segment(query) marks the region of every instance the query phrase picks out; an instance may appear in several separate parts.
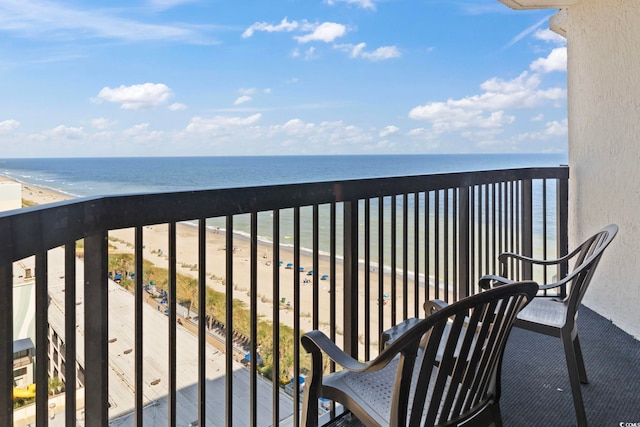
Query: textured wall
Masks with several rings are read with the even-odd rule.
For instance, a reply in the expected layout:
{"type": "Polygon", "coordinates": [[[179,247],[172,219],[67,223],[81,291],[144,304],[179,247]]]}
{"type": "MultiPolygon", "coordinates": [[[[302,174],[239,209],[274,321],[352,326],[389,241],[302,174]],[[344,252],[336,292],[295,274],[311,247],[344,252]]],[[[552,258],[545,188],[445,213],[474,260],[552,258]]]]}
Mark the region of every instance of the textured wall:
{"type": "Polygon", "coordinates": [[[583,0],[567,10],[568,82],[570,188],[570,243],[578,242],[608,223],[616,223],[621,227],[618,236],[604,256],[583,302],[634,336],[640,339],[640,0],[583,0]]]}

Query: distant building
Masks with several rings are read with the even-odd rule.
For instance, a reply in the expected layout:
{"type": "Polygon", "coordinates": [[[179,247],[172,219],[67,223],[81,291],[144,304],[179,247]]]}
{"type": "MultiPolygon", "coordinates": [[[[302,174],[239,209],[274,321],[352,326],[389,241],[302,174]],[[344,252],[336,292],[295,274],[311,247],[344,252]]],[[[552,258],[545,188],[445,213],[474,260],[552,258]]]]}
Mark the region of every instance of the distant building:
{"type": "Polygon", "coordinates": [[[20,183],[8,182],[0,182],[0,212],[5,211],[16,209],[20,209],[22,206],[22,186],[20,183]]]}

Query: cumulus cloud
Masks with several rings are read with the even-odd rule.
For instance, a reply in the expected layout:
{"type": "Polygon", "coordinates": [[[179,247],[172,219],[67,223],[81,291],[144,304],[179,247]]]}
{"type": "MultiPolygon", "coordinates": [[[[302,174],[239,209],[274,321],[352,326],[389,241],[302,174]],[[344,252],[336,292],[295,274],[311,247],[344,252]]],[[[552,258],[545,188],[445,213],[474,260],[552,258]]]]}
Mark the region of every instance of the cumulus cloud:
{"type": "Polygon", "coordinates": [[[82,127],[71,127],[63,125],[60,125],[44,132],[45,136],[54,138],[59,139],[65,139],[76,140],[81,138],[85,136],[84,131],[82,127]]]}
{"type": "Polygon", "coordinates": [[[550,121],[546,123],[544,129],[536,132],[528,132],[520,134],[517,138],[519,142],[530,140],[546,140],[550,139],[554,137],[563,137],[568,135],[568,121],[565,117],[565,119],[558,121],[550,121]]]}
{"type": "Polygon", "coordinates": [[[346,34],[347,30],[345,25],[331,22],[325,22],[318,25],[309,33],[303,36],[296,36],[295,39],[300,43],[307,43],[313,41],[319,41],[329,43],[346,34]]]}
{"type": "Polygon", "coordinates": [[[91,121],[91,125],[95,128],[100,130],[104,130],[110,127],[114,124],[114,122],[108,119],[104,118],[97,118],[92,120],[91,121]]]}
{"type": "Polygon", "coordinates": [[[550,54],[545,58],[540,58],[532,62],[530,65],[531,70],[536,71],[542,73],[546,73],[556,71],[567,71],[567,47],[560,47],[552,50],[550,54]]]}
{"type": "Polygon", "coordinates": [[[484,92],[480,94],[458,99],[450,99],[444,102],[433,102],[415,107],[409,112],[409,117],[418,120],[424,120],[431,123],[433,131],[440,134],[447,132],[472,130],[486,132],[491,129],[490,133],[496,135],[503,127],[513,123],[516,119],[514,115],[504,112],[507,110],[536,108],[546,103],[563,99],[566,95],[563,89],[558,88],[540,89],[541,81],[539,75],[525,72],[511,80],[505,80],[498,78],[493,78],[482,83],[480,87],[484,92]]]}
{"type": "Polygon", "coordinates": [[[155,130],[149,130],[149,123],[141,123],[124,130],[122,133],[127,139],[128,141],[132,141],[136,143],[145,143],[151,141],[160,139],[163,136],[164,132],[155,130]]]}
{"type": "Polygon", "coordinates": [[[341,2],[343,3],[352,4],[364,9],[368,9],[375,10],[375,3],[371,0],[326,0],[325,2],[330,5],[334,5],[341,2]]]}
{"type": "Polygon", "coordinates": [[[301,25],[296,21],[288,21],[286,17],[279,23],[275,25],[264,22],[257,22],[252,25],[245,30],[242,35],[242,38],[248,38],[252,36],[256,31],[269,32],[290,32],[295,30],[301,25]]]}
{"type": "Polygon", "coordinates": [[[135,110],[155,107],[163,104],[172,96],[172,92],[170,88],[163,84],[146,83],[127,86],[122,85],[116,88],[104,87],[93,101],[98,102],[106,101],[121,104],[121,109],[130,109],[135,110]]]}
{"type": "Polygon", "coordinates": [[[233,105],[239,105],[248,102],[252,100],[252,97],[248,95],[243,95],[239,97],[234,101],[233,105]]]}
{"type": "Polygon", "coordinates": [[[366,43],[363,42],[356,45],[350,44],[344,44],[334,45],[334,48],[347,52],[351,58],[364,58],[373,61],[379,61],[393,58],[400,57],[401,53],[396,46],[386,46],[380,47],[372,51],[365,51],[366,43]]]}
{"type": "Polygon", "coordinates": [[[168,106],[168,108],[169,110],[174,111],[184,110],[188,107],[184,104],[182,103],[174,103],[168,106]]]}
{"type": "Polygon", "coordinates": [[[234,127],[248,126],[254,124],[261,118],[261,114],[256,114],[245,117],[238,117],[218,116],[211,118],[196,117],[192,118],[186,129],[187,132],[204,133],[214,132],[234,127]]]}
{"type": "Polygon", "coordinates": [[[398,127],[391,125],[384,127],[379,133],[380,138],[384,138],[388,136],[398,132],[400,130],[398,127]]]}
{"type": "Polygon", "coordinates": [[[538,29],[533,36],[535,39],[551,43],[562,45],[566,44],[566,39],[562,36],[555,32],[548,29],[538,29]]]}
{"type": "Polygon", "coordinates": [[[0,121],[0,133],[7,133],[11,132],[15,130],[20,126],[19,122],[13,119],[7,119],[9,120],[0,121]]]}

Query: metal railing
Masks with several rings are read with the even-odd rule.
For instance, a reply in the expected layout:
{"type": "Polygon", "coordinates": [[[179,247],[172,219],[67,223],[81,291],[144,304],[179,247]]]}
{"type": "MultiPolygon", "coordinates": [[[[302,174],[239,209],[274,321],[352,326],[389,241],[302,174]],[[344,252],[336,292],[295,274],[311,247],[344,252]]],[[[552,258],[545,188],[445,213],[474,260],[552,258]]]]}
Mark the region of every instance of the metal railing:
{"type": "MultiPolygon", "coordinates": [[[[298,341],[306,328],[322,328],[352,356],[367,360],[379,351],[378,337],[385,329],[409,317],[422,316],[422,302],[436,297],[451,302],[479,291],[475,283],[482,274],[495,273],[497,254],[506,250],[544,257],[567,253],[568,167],[486,171],[201,191],[84,198],[0,214],[0,425],[13,425],[12,384],[13,300],[14,263],[31,258],[35,266],[35,382],[39,391],[48,388],[47,353],[50,250],[64,246],[64,307],[76,307],[78,281],[84,294],[83,347],[78,344],[76,309],[64,311],[64,360],[78,360],[84,388],[84,415],[86,425],[108,425],[110,414],[109,391],[109,256],[115,230],[131,229],[133,304],[134,373],[131,379],[133,424],[141,426],[146,405],[150,404],[142,391],[146,357],[143,344],[143,315],[148,285],[148,227],[166,224],[166,261],[167,353],[161,356],[167,367],[167,418],[169,426],[185,415],[179,413],[177,324],[189,321],[197,337],[197,413],[188,415],[204,426],[210,411],[224,412],[225,425],[278,425],[288,416],[292,425],[299,425],[300,399],[291,399],[292,408],[282,413],[281,375],[296,378],[305,371],[305,362],[298,341]],[[194,321],[180,317],[177,285],[183,256],[178,250],[179,230],[190,226],[197,241],[197,261],[191,268],[197,285],[188,305],[197,305],[199,314],[194,321]],[[224,366],[224,407],[213,407],[207,389],[207,338],[214,320],[223,338],[224,366]],[[242,415],[234,403],[237,342],[230,338],[234,332],[243,336],[248,360],[270,359],[270,370],[250,362],[245,371],[250,380],[242,415]],[[225,310],[208,313],[208,288],[215,276],[223,290],[225,310]],[[262,375],[273,378],[268,418],[258,404],[258,388],[264,399],[262,375]],[[224,262],[211,269],[212,235],[224,242],[224,262]],[[248,317],[248,329],[241,330],[237,314],[248,317]],[[248,306],[239,310],[236,299],[244,293],[248,306]],[[234,250],[241,243],[248,246],[248,254],[234,250]],[[83,239],[83,251],[80,255],[76,246],[83,239]]],[[[67,426],[75,426],[77,405],[74,387],[67,386],[64,414],[67,426]]],[[[36,426],[48,425],[48,394],[35,393],[36,426]]],[[[64,376],[68,385],[79,381],[76,363],[66,363],[64,376]]],[[[303,384],[293,380],[293,395],[299,397],[303,384]]]]}

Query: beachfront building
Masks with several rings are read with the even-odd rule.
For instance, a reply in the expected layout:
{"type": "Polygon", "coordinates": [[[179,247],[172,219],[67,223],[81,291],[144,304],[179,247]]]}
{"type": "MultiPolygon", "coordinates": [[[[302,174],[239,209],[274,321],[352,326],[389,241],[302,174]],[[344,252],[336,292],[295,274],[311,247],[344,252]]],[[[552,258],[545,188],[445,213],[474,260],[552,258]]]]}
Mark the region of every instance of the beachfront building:
{"type": "Polygon", "coordinates": [[[640,261],[638,215],[640,211],[640,197],[638,192],[640,151],[640,122],[637,118],[640,114],[640,57],[637,53],[640,46],[640,2],[620,0],[499,0],[515,9],[547,8],[560,9],[550,20],[550,29],[567,38],[568,118],[569,134],[570,198],[569,237],[574,243],[606,223],[618,223],[621,231],[617,241],[611,248],[610,261],[601,266],[594,283],[583,300],[587,305],[635,337],[640,339],[640,325],[638,314],[640,302],[640,261]]]}
{"type": "Polygon", "coordinates": [[[22,207],[22,199],[21,195],[22,187],[20,183],[12,182],[0,182],[0,212],[9,210],[18,209],[22,207]]]}

